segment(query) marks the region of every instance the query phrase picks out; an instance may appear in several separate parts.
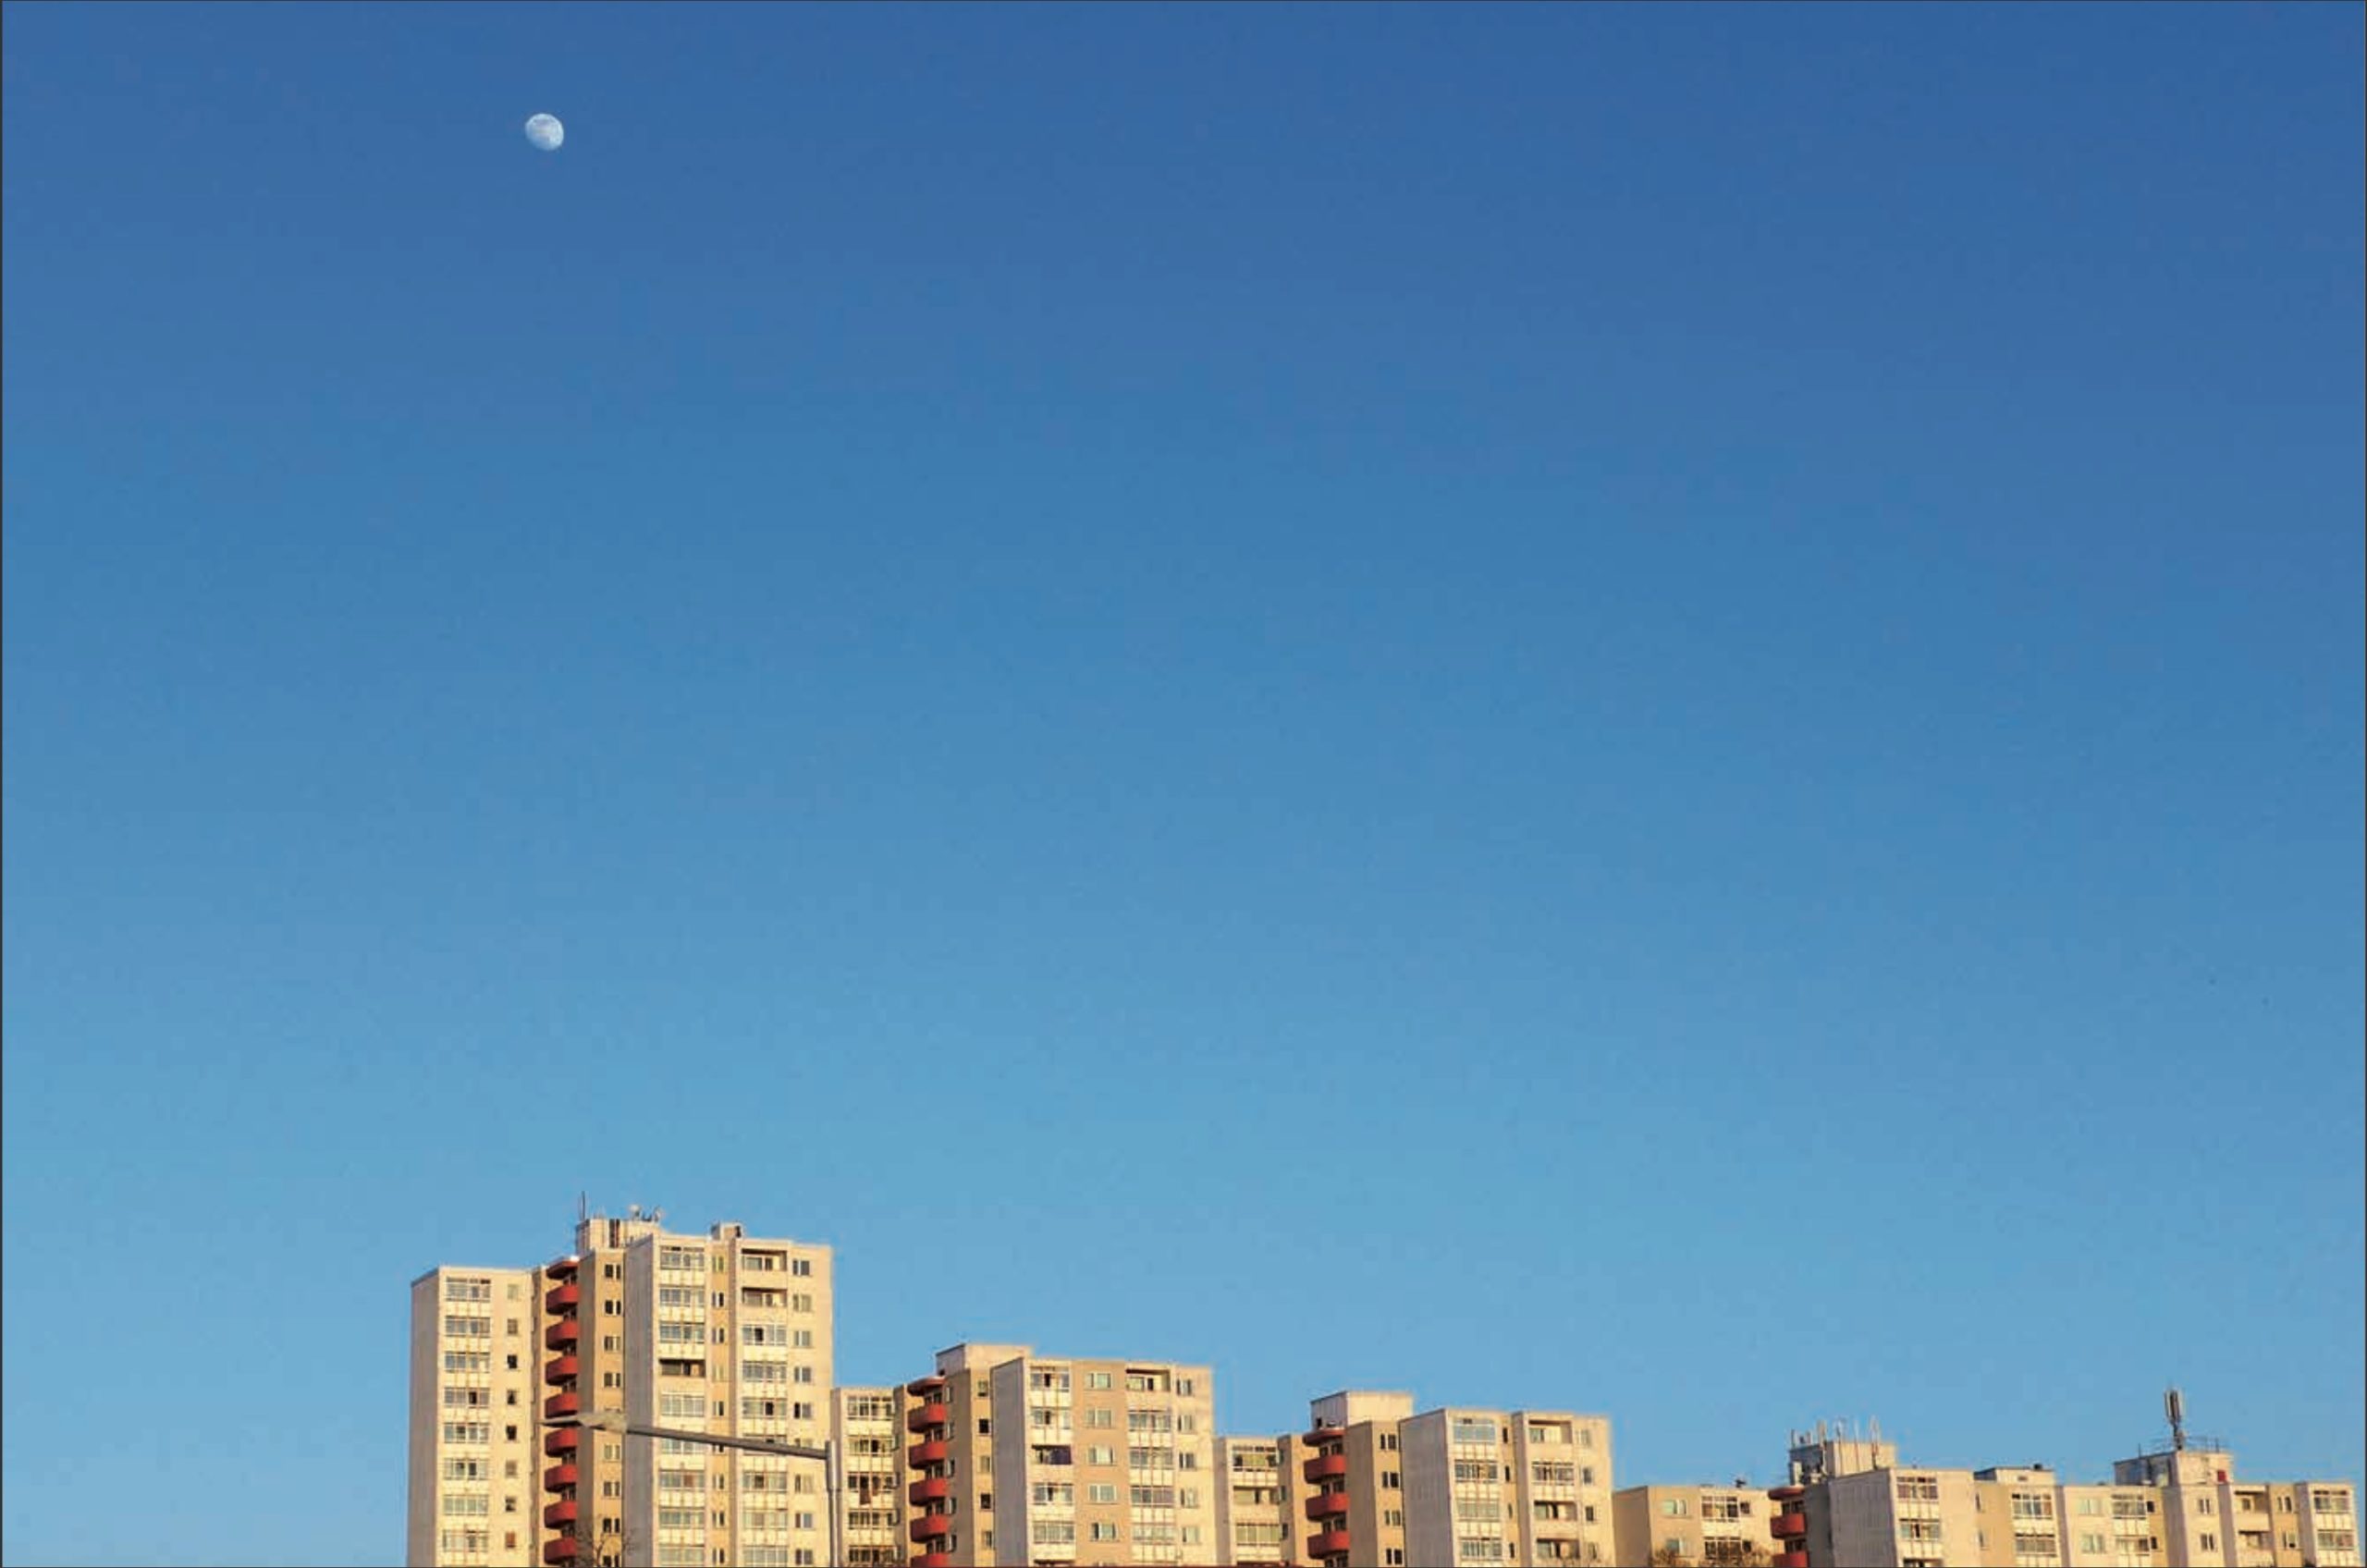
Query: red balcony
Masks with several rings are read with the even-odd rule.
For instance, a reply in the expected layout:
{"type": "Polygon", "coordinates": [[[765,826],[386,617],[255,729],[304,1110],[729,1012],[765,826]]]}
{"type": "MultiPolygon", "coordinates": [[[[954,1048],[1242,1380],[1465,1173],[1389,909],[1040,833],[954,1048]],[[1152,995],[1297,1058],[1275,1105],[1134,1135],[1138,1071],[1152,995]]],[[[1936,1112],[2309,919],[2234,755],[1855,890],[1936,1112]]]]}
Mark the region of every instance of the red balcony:
{"type": "Polygon", "coordinates": [[[1346,1515],[1349,1505],[1347,1494],[1343,1491],[1318,1494],[1306,1499],[1304,1505],[1306,1514],[1310,1521],[1346,1515]]]}
{"type": "Polygon", "coordinates": [[[1349,1550],[1349,1534],[1344,1530],[1332,1530],[1310,1536],[1306,1541],[1306,1549],[1309,1555],[1319,1559],[1346,1555],[1349,1550]]]}
{"type": "Polygon", "coordinates": [[[907,1391],[915,1396],[925,1397],[941,1393],[947,1386],[947,1381],[943,1377],[931,1375],[913,1381],[906,1385],[907,1391]]]}
{"type": "Polygon", "coordinates": [[[1309,1446],[1318,1448],[1327,1443],[1344,1439],[1344,1429],[1334,1427],[1318,1427],[1302,1435],[1301,1440],[1309,1446]]]}
{"type": "Polygon", "coordinates": [[[1311,1484],[1326,1479],[1345,1477],[1348,1468],[1348,1462],[1344,1453],[1333,1453],[1316,1456],[1306,1461],[1303,1466],[1304,1478],[1311,1484]]]}
{"type": "Polygon", "coordinates": [[[570,1282],[555,1287],[546,1293],[544,1303],[546,1309],[554,1314],[570,1312],[581,1301],[581,1286],[570,1282]]]}
{"type": "Polygon", "coordinates": [[[1810,1557],[1806,1550],[1793,1550],[1776,1555],[1772,1560],[1776,1568],[1809,1568],[1810,1557]]]}
{"type": "Polygon", "coordinates": [[[550,1467],[543,1474],[543,1484],[546,1490],[555,1491],[573,1488],[578,1484],[579,1472],[576,1464],[570,1461],[550,1467]]]}
{"type": "Polygon", "coordinates": [[[914,1568],[952,1568],[953,1557],[950,1552],[930,1552],[915,1556],[911,1561],[914,1568]]]}
{"type": "Polygon", "coordinates": [[[571,1278],[576,1272],[580,1259],[571,1256],[558,1258],[546,1267],[546,1274],[553,1278],[571,1278]]]}
{"type": "Polygon", "coordinates": [[[949,1425],[950,1418],[950,1406],[940,1402],[932,1402],[919,1405],[907,1415],[907,1429],[916,1434],[930,1428],[949,1425]]]}
{"type": "Polygon", "coordinates": [[[909,1529],[914,1542],[928,1540],[951,1534],[951,1517],[948,1514],[926,1514],[914,1519],[909,1529]]]}
{"type": "Polygon", "coordinates": [[[950,1479],[930,1477],[914,1481],[908,1488],[908,1501],[916,1507],[930,1501],[945,1500],[950,1496],[951,1487],[950,1479]]]}
{"type": "Polygon", "coordinates": [[[570,1499],[551,1503],[543,1510],[544,1524],[548,1527],[564,1529],[572,1525],[577,1516],[577,1504],[570,1499]]]}
{"type": "Polygon", "coordinates": [[[582,1408],[579,1396],[573,1392],[563,1392],[552,1396],[544,1403],[544,1413],[546,1420],[553,1420],[576,1415],[582,1408]]]}
{"type": "Polygon", "coordinates": [[[542,1551],[543,1559],[546,1563],[557,1564],[570,1562],[579,1555],[579,1542],[571,1537],[562,1537],[545,1544],[542,1551]]]}
{"type": "Polygon", "coordinates": [[[579,1446],[581,1439],[580,1428],[570,1427],[547,1433],[544,1440],[544,1447],[546,1454],[554,1457],[571,1452],[579,1446]]]}
{"type": "Polygon", "coordinates": [[[544,1380],[553,1385],[575,1381],[580,1372],[579,1357],[571,1354],[558,1355],[546,1364],[544,1370],[544,1380]]]}
{"type": "Polygon", "coordinates": [[[907,1450],[907,1461],[915,1467],[945,1462],[950,1455],[950,1442],[943,1439],[933,1439],[917,1443],[907,1450]]]}
{"type": "Polygon", "coordinates": [[[1771,1520],[1771,1531],[1776,1537],[1783,1538],[1804,1537],[1808,1532],[1808,1524],[1804,1513],[1791,1512],[1778,1514],[1771,1520]]]}
{"type": "Polygon", "coordinates": [[[1799,1486],[1784,1486],[1772,1488],[1766,1494],[1771,1501],[1795,1501],[1805,1496],[1807,1488],[1799,1486]]]}
{"type": "Polygon", "coordinates": [[[556,1350],[574,1345],[580,1338],[580,1324],[574,1319],[569,1317],[552,1325],[544,1332],[546,1348],[556,1350]]]}

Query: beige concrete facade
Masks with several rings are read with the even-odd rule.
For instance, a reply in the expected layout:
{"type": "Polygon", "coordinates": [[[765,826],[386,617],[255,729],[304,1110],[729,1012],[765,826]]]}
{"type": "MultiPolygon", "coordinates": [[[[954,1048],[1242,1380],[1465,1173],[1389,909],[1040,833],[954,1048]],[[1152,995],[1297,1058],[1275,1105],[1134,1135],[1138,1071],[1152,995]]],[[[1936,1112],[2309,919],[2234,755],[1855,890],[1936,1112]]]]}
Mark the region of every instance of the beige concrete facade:
{"type": "Polygon", "coordinates": [[[1617,1490],[1613,1499],[1614,1547],[1612,1561],[1620,1564],[1716,1565],[1720,1568],[1755,1568],[1772,1562],[1775,1542],[1769,1525],[1775,1506],[1762,1489],[1746,1486],[1677,1485],[1632,1487],[1617,1490]]]}
{"type": "Polygon", "coordinates": [[[413,1286],[411,1526],[406,1559],[412,1564],[547,1564],[557,1568],[800,1568],[827,1561],[828,1530],[818,1464],[684,1442],[606,1434],[571,1424],[587,1412],[618,1412],[632,1424],[819,1445],[831,1433],[831,1250],[807,1243],[749,1237],[738,1224],[715,1225],[706,1235],[675,1234],[636,1211],[623,1219],[591,1215],[578,1223],[575,1252],[534,1270],[435,1270],[413,1286]],[[478,1552],[464,1523],[457,1537],[421,1523],[478,1506],[472,1468],[448,1463],[440,1409],[471,1390],[478,1354],[488,1366],[484,1550],[478,1552]],[[460,1280],[490,1291],[489,1310],[449,1314],[484,1336],[448,1334],[439,1311],[427,1333],[421,1317],[428,1301],[460,1280]]]}
{"type": "Polygon", "coordinates": [[[1243,1565],[1294,1562],[1290,1549],[1285,1439],[1220,1437],[1214,1444],[1217,1561],[1243,1565]]]}
{"type": "Polygon", "coordinates": [[[921,1568],[971,1568],[984,1564],[1189,1564],[1217,1561],[1219,1474],[1215,1462],[1212,1369],[1205,1366],[1136,1360],[1042,1356],[1026,1346],[964,1343],[938,1353],[936,1372],[905,1387],[910,1562],[921,1568]]]}
{"type": "Polygon", "coordinates": [[[877,1568],[903,1562],[904,1468],[901,1431],[901,1396],[891,1387],[840,1387],[831,1390],[831,1438],[839,1459],[841,1554],[847,1568],[877,1568]]]}
{"type": "Polygon", "coordinates": [[[407,1562],[472,1568],[521,1568],[536,1561],[539,1438],[533,1346],[535,1272],[528,1269],[443,1268],[423,1274],[411,1285],[407,1562]]]}
{"type": "Polygon", "coordinates": [[[1777,1568],[1907,1568],[1913,1564],[1976,1568],[2356,1568],[2360,1562],[2355,1488],[2347,1482],[2244,1482],[2226,1447],[2209,1442],[2148,1453],[2116,1463],[2111,1484],[2068,1484],[2045,1465],[1969,1471],[1900,1466],[1892,1444],[1820,1433],[1795,1435],[1790,1485],[1770,1490],[1777,1568]]]}
{"type": "Polygon", "coordinates": [[[1400,1426],[1409,1562],[1466,1567],[1499,1563],[1610,1563],[1616,1558],[1610,1424],[1606,1417],[1562,1412],[1512,1411],[1448,1407],[1414,1415],[1400,1426]]]}
{"type": "Polygon", "coordinates": [[[1289,1513],[1294,1561],[1334,1568],[1399,1568],[1409,1562],[1401,1427],[1413,1414],[1414,1397],[1401,1391],[1343,1390],[1311,1401],[1309,1429],[1286,1442],[1288,1472],[1298,1476],[1297,1503],[1289,1513]]]}

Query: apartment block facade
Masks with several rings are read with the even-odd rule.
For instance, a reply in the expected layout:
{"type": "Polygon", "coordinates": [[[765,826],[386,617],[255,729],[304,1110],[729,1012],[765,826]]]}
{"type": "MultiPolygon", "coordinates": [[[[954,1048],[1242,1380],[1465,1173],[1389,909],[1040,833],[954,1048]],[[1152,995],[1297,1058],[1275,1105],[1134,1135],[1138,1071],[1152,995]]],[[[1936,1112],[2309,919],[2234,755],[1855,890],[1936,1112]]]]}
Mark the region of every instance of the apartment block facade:
{"type": "Polygon", "coordinates": [[[2118,1462],[2109,1485],[2067,1483],[2044,1465],[1963,1470],[1901,1465],[1889,1444],[1835,1439],[1793,1448],[1793,1484],[1770,1490],[1777,1568],[2355,1568],[2360,1562],[2355,1487],[2333,1482],[2259,1483],[2237,1479],[2232,1453],[2223,1446],[2177,1447],[2118,1462]]]}
{"type": "Polygon", "coordinates": [[[905,1561],[902,1538],[906,1488],[901,1425],[903,1405],[901,1390],[889,1387],[839,1387],[831,1391],[831,1435],[840,1469],[840,1550],[847,1568],[880,1568],[905,1561]]]}
{"type": "Polygon", "coordinates": [[[906,1385],[911,1543],[916,1568],[966,1568],[985,1564],[1190,1564],[1215,1562],[1219,1539],[1212,1371],[1205,1366],[1157,1361],[1043,1356],[1025,1346],[964,1344],[938,1353],[936,1373],[906,1385]]]}
{"type": "Polygon", "coordinates": [[[705,1235],[674,1233],[636,1211],[623,1219],[587,1215],[578,1222],[575,1251],[533,1270],[435,1268],[413,1284],[409,1563],[469,1568],[542,1564],[567,1568],[795,1568],[828,1562],[829,1531],[818,1466],[812,1462],[718,1449],[683,1439],[624,1437],[575,1424],[587,1413],[610,1413],[633,1425],[818,1446],[832,1431],[831,1250],[810,1243],[749,1237],[739,1224],[717,1224],[705,1235]],[[485,1417],[446,1424],[446,1402],[472,1398],[483,1367],[485,1417]],[[485,1292],[474,1303],[452,1299],[456,1290],[485,1292]]]}
{"type": "Polygon", "coordinates": [[[533,1562],[540,1541],[533,1511],[539,1508],[538,1358],[534,1353],[539,1282],[532,1269],[438,1268],[411,1284],[407,1560],[410,1563],[523,1564],[533,1562]]]}
{"type": "Polygon", "coordinates": [[[1711,1568],[1747,1568],[1772,1563],[1776,1549],[1772,1525],[1776,1505],[1763,1489],[1739,1483],[1731,1487],[1709,1485],[1648,1485],[1621,1488],[1613,1497],[1614,1550],[1611,1560],[1621,1564],[1644,1564],[1660,1558],[1711,1568]]]}
{"type": "Polygon", "coordinates": [[[1294,1563],[1287,1518],[1290,1504],[1285,1467],[1292,1445],[1284,1439],[1220,1437],[1214,1443],[1218,1561],[1244,1566],[1294,1563]]]}

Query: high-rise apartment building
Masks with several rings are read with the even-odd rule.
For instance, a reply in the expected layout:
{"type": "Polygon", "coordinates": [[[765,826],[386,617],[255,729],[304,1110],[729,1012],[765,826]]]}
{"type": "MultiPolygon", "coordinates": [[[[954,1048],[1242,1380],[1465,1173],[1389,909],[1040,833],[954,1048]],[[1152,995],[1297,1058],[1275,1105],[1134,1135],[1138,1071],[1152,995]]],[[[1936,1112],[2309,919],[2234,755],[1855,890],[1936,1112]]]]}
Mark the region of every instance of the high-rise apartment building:
{"type": "Polygon", "coordinates": [[[584,1218],[578,1222],[575,1251],[533,1270],[435,1269],[413,1284],[409,1562],[470,1568],[544,1564],[558,1568],[791,1568],[828,1562],[830,1531],[818,1464],[677,1439],[620,1436],[575,1424],[587,1413],[612,1412],[634,1425],[819,1446],[832,1432],[831,1253],[826,1245],[748,1236],[739,1224],[717,1224],[705,1235],[666,1232],[657,1214],[584,1218]],[[446,1423],[441,1415],[483,1392],[484,1418],[446,1423]],[[446,1298],[455,1289],[485,1292],[478,1301],[446,1298]]]}
{"type": "Polygon", "coordinates": [[[1304,1496],[1289,1517],[1294,1561],[1331,1568],[1396,1568],[1409,1562],[1400,1427],[1413,1415],[1413,1395],[1400,1391],[1343,1390],[1311,1401],[1309,1429],[1284,1442],[1286,1463],[1304,1484],[1304,1496]]]}
{"type": "Polygon", "coordinates": [[[526,1564],[538,1549],[539,1458],[536,1273],[532,1269],[438,1268],[411,1284],[407,1562],[466,1565],[526,1564]]]}
{"type": "Polygon", "coordinates": [[[1313,1400],[1306,1431],[1273,1438],[1227,1438],[1219,1446],[1223,1476],[1219,1537],[1228,1562],[1316,1564],[1322,1568],[1405,1568],[1410,1565],[1609,1563],[1614,1561],[1611,1434],[1607,1418],[1569,1413],[1442,1408],[1416,1415],[1410,1393],[1351,1389],[1313,1400]]]}
{"type": "Polygon", "coordinates": [[[1188,1564],[1217,1561],[1217,1504],[1212,1373],[1206,1367],[1151,1360],[1044,1357],[1026,1346],[964,1344],[939,1353],[936,1373],[906,1385],[912,1538],[917,1568],[966,1568],[985,1564],[1188,1564]]]}
{"type": "Polygon", "coordinates": [[[1609,1563],[1615,1558],[1610,1424],[1606,1417],[1561,1412],[1505,1411],[1448,1407],[1414,1415],[1400,1426],[1410,1562],[1448,1565],[1609,1563]]]}

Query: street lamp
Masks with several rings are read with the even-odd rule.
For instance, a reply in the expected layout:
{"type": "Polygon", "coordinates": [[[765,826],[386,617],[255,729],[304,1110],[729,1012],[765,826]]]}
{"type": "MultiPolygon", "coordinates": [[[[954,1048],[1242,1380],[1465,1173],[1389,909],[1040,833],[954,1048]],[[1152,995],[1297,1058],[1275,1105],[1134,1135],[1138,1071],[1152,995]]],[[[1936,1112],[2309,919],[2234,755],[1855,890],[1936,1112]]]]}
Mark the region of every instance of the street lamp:
{"type": "Polygon", "coordinates": [[[828,1562],[836,1567],[844,1562],[840,1549],[840,1477],[835,1444],[828,1439],[818,1446],[736,1437],[633,1424],[621,1411],[587,1411],[550,1423],[558,1426],[574,1426],[619,1435],[670,1439],[717,1448],[741,1450],[775,1456],[816,1460],[823,1465],[830,1545],[828,1562]]]}

